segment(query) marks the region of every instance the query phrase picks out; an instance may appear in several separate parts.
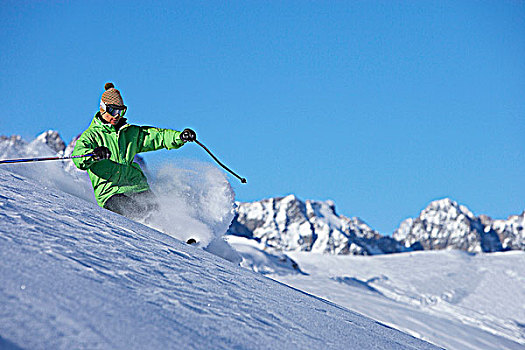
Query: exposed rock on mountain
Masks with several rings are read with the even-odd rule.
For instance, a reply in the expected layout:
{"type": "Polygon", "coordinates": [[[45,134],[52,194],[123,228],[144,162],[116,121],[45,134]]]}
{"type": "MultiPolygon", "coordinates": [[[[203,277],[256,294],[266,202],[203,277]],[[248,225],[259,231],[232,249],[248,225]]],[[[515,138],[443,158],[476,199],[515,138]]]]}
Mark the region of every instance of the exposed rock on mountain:
{"type": "Polygon", "coordinates": [[[513,215],[505,220],[493,220],[487,217],[484,217],[485,221],[485,231],[492,231],[497,234],[504,250],[525,250],[525,211],[519,215],[513,215]]]}
{"type": "Polygon", "coordinates": [[[349,218],[336,214],[335,205],[332,201],[302,201],[293,195],[280,198],[273,198],[251,203],[238,203],[237,214],[229,230],[229,234],[255,239],[271,247],[286,251],[307,251],[336,254],[366,255],[399,252],[405,250],[398,242],[389,237],[382,236],[358,218],[349,218]]]}
{"type": "MultiPolygon", "coordinates": [[[[456,249],[472,252],[492,252],[506,250],[525,250],[525,211],[519,215],[514,215],[505,220],[495,220],[485,215],[477,217],[466,207],[448,198],[432,202],[420,214],[418,218],[410,218],[403,221],[392,237],[381,235],[359,218],[349,218],[336,213],[334,201],[302,201],[293,195],[280,198],[272,198],[250,203],[237,203],[236,216],[228,232],[229,234],[254,239],[268,247],[283,251],[308,251],[333,254],[368,255],[391,253],[415,250],[456,249]]],[[[43,133],[30,143],[25,142],[20,136],[0,136],[0,159],[24,157],[38,157],[54,155],[71,156],[78,135],[67,147],[58,132],[50,130],[43,133]]],[[[85,172],[78,170],[71,161],[55,164],[76,177],[86,177],[85,172]]],[[[22,174],[41,171],[42,165],[38,167],[18,167],[14,169],[22,174]]],[[[138,154],[135,159],[144,171],[148,172],[144,161],[138,154]]],[[[91,192],[90,187],[82,192],[91,192]]]]}
{"type": "Polygon", "coordinates": [[[418,218],[410,218],[404,221],[391,237],[381,235],[358,218],[349,218],[336,214],[335,205],[332,201],[325,202],[308,200],[304,202],[291,195],[283,198],[273,198],[251,203],[238,203],[237,213],[228,233],[254,239],[268,246],[284,251],[308,251],[333,254],[367,255],[419,250],[456,249],[474,253],[483,252],[493,252],[507,250],[525,250],[525,214],[511,216],[506,220],[493,220],[487,216],[476,217],[468,208],[447,198],[432,202],[421,213],[418,218]]]}
{"type": "Polygon", "coordinates": [[[483,220],[475,216],[467,207],[460,205],[456,202],[447,198],[432,202],[428,207],[423,210],[418,218],[405,220],[394,233],[393,237],[398,240],[403,242],[405,246],[414,249],[422,249],[426,250],[439,249],[457,249],[472,252],[492,252],[504,250],[497,234],[491,227],[484,224],[483,220]]]}
{"type": "Polygon", "coordinates": [[[37,137],[35,141],[38,142],[45,144],[54,151],[58,154],[59,154],[63,153],[66,148],[66,144],[65,143],[57,131],[49,130],[48,130],[37,137]]]}

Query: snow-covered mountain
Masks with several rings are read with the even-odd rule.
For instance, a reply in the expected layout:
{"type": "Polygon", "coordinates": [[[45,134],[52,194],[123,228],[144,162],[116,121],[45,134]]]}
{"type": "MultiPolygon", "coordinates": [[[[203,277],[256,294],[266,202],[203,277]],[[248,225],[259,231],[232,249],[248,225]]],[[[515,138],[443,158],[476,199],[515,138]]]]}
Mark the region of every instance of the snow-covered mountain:
{"type": "Polygon", "coordinates": [[[432,345],[339,306],[276,282],[193,246],[189,246],[170,236],[103,209],[92,203],[58,190],[46,187],[31,179],[0,168],[0,324],[0,348],[5,349],[249,349],[283,348],[304,349],[436,349],[432,345]]]}
{"type": "MultiPolygon", "coordinates": [[[[357,315],[330,303],[336,309],[326,308],[294,294],[265,283],[266,279],[252,274],[246,277],[238,265],[296,288],[365,315],[389,326],[448,349],[521,349],[525,343],[525,320],[523,271],[525,251],[492,254],[469,254],[451,251],[372,255],[383,252],[410,251],[417,240],[408,247],[391,238],[386,239],[359,219],[337,215],[334,202],[302,201],[293,196],[239,204],[234,214],[234,193],[220,170],[208,165],[186,168],[180,164],[165,167],[151,176],[154,191],[158,192],[165,221],[151,229],[100,208],[95,204],[87,175],[66,161],[0,166],[0,270],[0,349],[33,348],[266,348],[275,346],[297,348],[423,348],[429,344],[411,343],[411,338],[386,338],[380,324],[365,322],[357,315]],[[181,244],[191,232],[202,238],[201,250],[181,244]],[[235,251],[221,239],[235,215],[235,219],[226,238],[235,251]]],[[[521,249],[523,240],[523,213],[501,221],[473,214],[449,200],[456,212],[447,205],[430,203],[435,208],[420,216],[428,222],[443,222],[430,232],[452,227],[464,229],[481,225],[486,232],[494,231],[504,249],[521,249]]],[[[53,140],[51,132],[27,144],[18,137],[0,137],[0,159],[20,157],[57,155],[45,140],[53,140]]],[[[405,221],[396,234],[402,239],[413,234],[415,219],[405,221]]],[[[72,143],[62,152],[67,156],[72,143]]],[[[464,235],[480,235],[478,231],[464,235]]]]}
{"type": "Polygon", "coordinates": [[[29,143],[22,139],[21,136],[15,135],[9,137],[0,135],[0,157],[4,159],[22,157],[27,157],[38,156],[43,154],[50,155],[55,155],[63,150],[60,146],[60,141],[63,145],[64,143],[56,131],[48,131],[43,133],[29,143]],[[58,137],[58,140],[54,137],[58,137]]]}
{"type": "Polygon", "coordinates": [[[428,207],[423,210],[418,218],[405,220],[394,234],[394,238],[404,242],[407,247],[414,247],[417,249],[457,249],[472,252],[487,252],[502,251],[502,246],[498,236],[492,229],[485,230],[485,226],[480,219],[475,216],[468,208],[457,203],[447,198],[442,200],[432,202],[428,207]]]}
{"type": "MultiPolygon", "coordinates": [[[[272,249],[283,251],[306,251],[342,255],[371,255],[418,250],[458,249],[470,252],[490,252],[508,250],[525,250],[525,211],[519,215],[514,215],[505,220],[494,220],[484,215],[477,217],[466,207],[448,198],[431,202],[420,214],[418,218],[407,218],[391,236],[380,234],[360,219],[355,217],[349,218],[336,213],[334,201],[301,200],[292,194],[286,197],[266,199],[250,203],[237,203],[235,217],[229,230],[228,234],[254,239],[272,249]]],[[[50,130],[43,133],[30,143],[26,143],[18,136],[0,137],[0,158],[30,157],[55,154],[69,156],[78,137],[74,139],[66,146],[58,132],[50,130]]],[[[70,161],[61,165],[65,171],[79,177],[85,177],[85,173],[78,170],[70,161]]],[[[151,178],[143,158],[137,155],[136,160],[151,178]]],[[[87,197],[90,190],[88,185],[82,188],[83,195],[87,197]]]]}
{"type": "MultiPolygon", "coordinates": [[[[66,162],[54,161],[47,162],[16,164],[3,164],[2,168],[33,179],[38,179],[43,185],[57,188],[81,198],[94,201],[93,191],[86,172],[78,170],[71,161],[66,162]]],[[[66,148],[64,142],[60,136],[56,131],[49,130],[37,136],[34,140],[27,142],[20,137],[16,135],[8,137],[4,136],[0,136],[0,159],[34,158],[41,157],[50,157],[63,156],[66,148]]]]}
{"type": "Polygon", "coordinates": [[[66,149],[66,144],[57,131],[51,130],[47,130],[49,131],[44,132],[38,136],[37,136],[36,140],[44,144],[45,144],[58,154],[63,154],[65,149],[66,149]]]}
{"type": "Polygon", "coordinates": [[[486,216],[477,217],[466,207],[448,198],[431,202],[423,211],[418,218],[404,220],[391,237],[382,235],[370,227],[359,218],[348,218],[336,213],[333,201],[324,202],[307,200],[303,202],[292,194],[282,198],[272,198],[249,203],[238,203],[236,215],[228,234],[255,239],[271,247],[286,251],[307,251],[346,255],[369,255],[418,250],[458,249],[470,252],[492,252],[506,250],[525,250],[525,212],[520,215],[511,216],[506,220],[493,220],[486,216]]]}
{"type": "Polygon", "coordinates": [[[475,253],[484,252],[493,252],[507,250],[525,249],[524,214],[509,217],[507,220],[493,220],[486,216],[477,217],[466,207],[446,198],[431,203],[422,211],[418,218],[405,220],[393,234],[394,238],[404,243],[406,247],[428,250],[441,249],[457,249],[475,253]]]}
{"type": "Polygon", "coordinates": [[[496,232],[504,250],[525,250],[525,210],[519,215],[513,215],[504,220],[493,220],[489,217],[483,216],[480,217],[485,226],[485,230],[496,232]]]}
{"type": "Polygon", "coordinates": [[[254,239],[270,247],[285,251],[306,251],[336,254],[367,255],[400,252],[406,250],[401,244],[389,237],[385,237],[379,234],[358,218],[349,218],[336,214],[335,205],[332,201],[316,201],[308,200],[304,202],[292,195],[281,198],[273,198],[251,203],[237,203],[236,216],[229,230],[228,234],[254,239]]]}

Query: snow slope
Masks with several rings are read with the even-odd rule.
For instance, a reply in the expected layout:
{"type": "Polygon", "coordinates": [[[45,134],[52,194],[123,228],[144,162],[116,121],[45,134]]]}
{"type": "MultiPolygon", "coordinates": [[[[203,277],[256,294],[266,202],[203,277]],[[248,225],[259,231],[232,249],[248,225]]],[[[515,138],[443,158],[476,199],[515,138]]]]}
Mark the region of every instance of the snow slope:
{"type": "MultiPolygon", "coordinates": [[[[220,238],[228,228],[234,215],[234,193],[224,173],[209,164],[187,160],[178,160],[177,166],[167,163],[154,171],[146,167],[144,162],[138,154],[135,159],[146,173],[151,187],[157,198],[160,208],[154,217],[150,218],[147,225],[185,241],[191,237],[197,239],[202,246],[222,256],[229,256],[231,260],[235,260],[235,252],[224,244],[220,238]]],[[[96,204],[92,186],[86,171],[81,171],[74,166],[73,162],[68,160],[17,164],[2,164],[2,169],[30,178],[47,187],[62,191],[96,204]]],[[[57,132],[51,130],[43,133],[27,144],[20,136],[0,137],[0,159],[26,158],[71,155],[76,138],[67,147],[57,132]]]]}
{"type": "Polygon", "coordinates": [[[90,202],[54,189],[49,189],[25,177],[0,169],[0,324],[0,349],[66,349],[77,348],[146,349],[187,348],[204,349],[261,348],[430,349],[434,346],[341,307],[271,280],[197,248],[183,244],[177,239],[102,209],[90,202]]]}
{"type": "MultiPolygon", "coordinates": [[[[437,345],[450,349],[525,349],[525,252],[519,251],[475,255],[460,251],[427,251],[377,256],[336,256],[298,252],[286,253],[300,268],[303,273],[275,273],[267,275],[286,284],[331,301],[437,345]]],[[[236,249],[241,242],[231,243],[236,249]]]]}

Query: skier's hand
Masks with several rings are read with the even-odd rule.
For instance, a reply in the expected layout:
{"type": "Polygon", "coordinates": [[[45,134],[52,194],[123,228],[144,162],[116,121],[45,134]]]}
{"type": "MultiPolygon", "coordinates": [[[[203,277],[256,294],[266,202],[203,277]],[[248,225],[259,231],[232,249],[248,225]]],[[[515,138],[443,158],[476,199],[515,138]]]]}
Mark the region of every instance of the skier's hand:
{"type": "Polygon", "coordinates": [[[93,158],[95,161],[99,161],[104,159],[108,159],[111,157],[111,153],[109,149],[107,147],[103,146],[99,147],[96,147],[93,151],[93,158]]]}
{"type": "Polygon", "coordinates": [[[180,139],[184,142],[194,142],[196,139],[196,133],[191,129],[187,128],[183,130],[183,131],[180,135],[180,139]]]}

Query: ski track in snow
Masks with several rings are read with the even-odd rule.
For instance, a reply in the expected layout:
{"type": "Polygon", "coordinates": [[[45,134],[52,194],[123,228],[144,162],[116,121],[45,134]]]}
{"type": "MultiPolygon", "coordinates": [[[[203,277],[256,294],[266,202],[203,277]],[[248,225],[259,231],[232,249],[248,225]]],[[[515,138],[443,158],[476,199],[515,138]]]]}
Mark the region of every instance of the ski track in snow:
{"type": "Polygon", "coordinates": [[[0,347],[16,349],[68,349],[73,348],[150,349],[173,348],[217,349],[248,348],[289,348],[430,349],[434,346],[336,305],[275,282],[194,247],[188,246],[174,238],[100,208],[93,204],[54,189],[49,190],[23,177],[0,169],[0,303],[0,347]]]}

